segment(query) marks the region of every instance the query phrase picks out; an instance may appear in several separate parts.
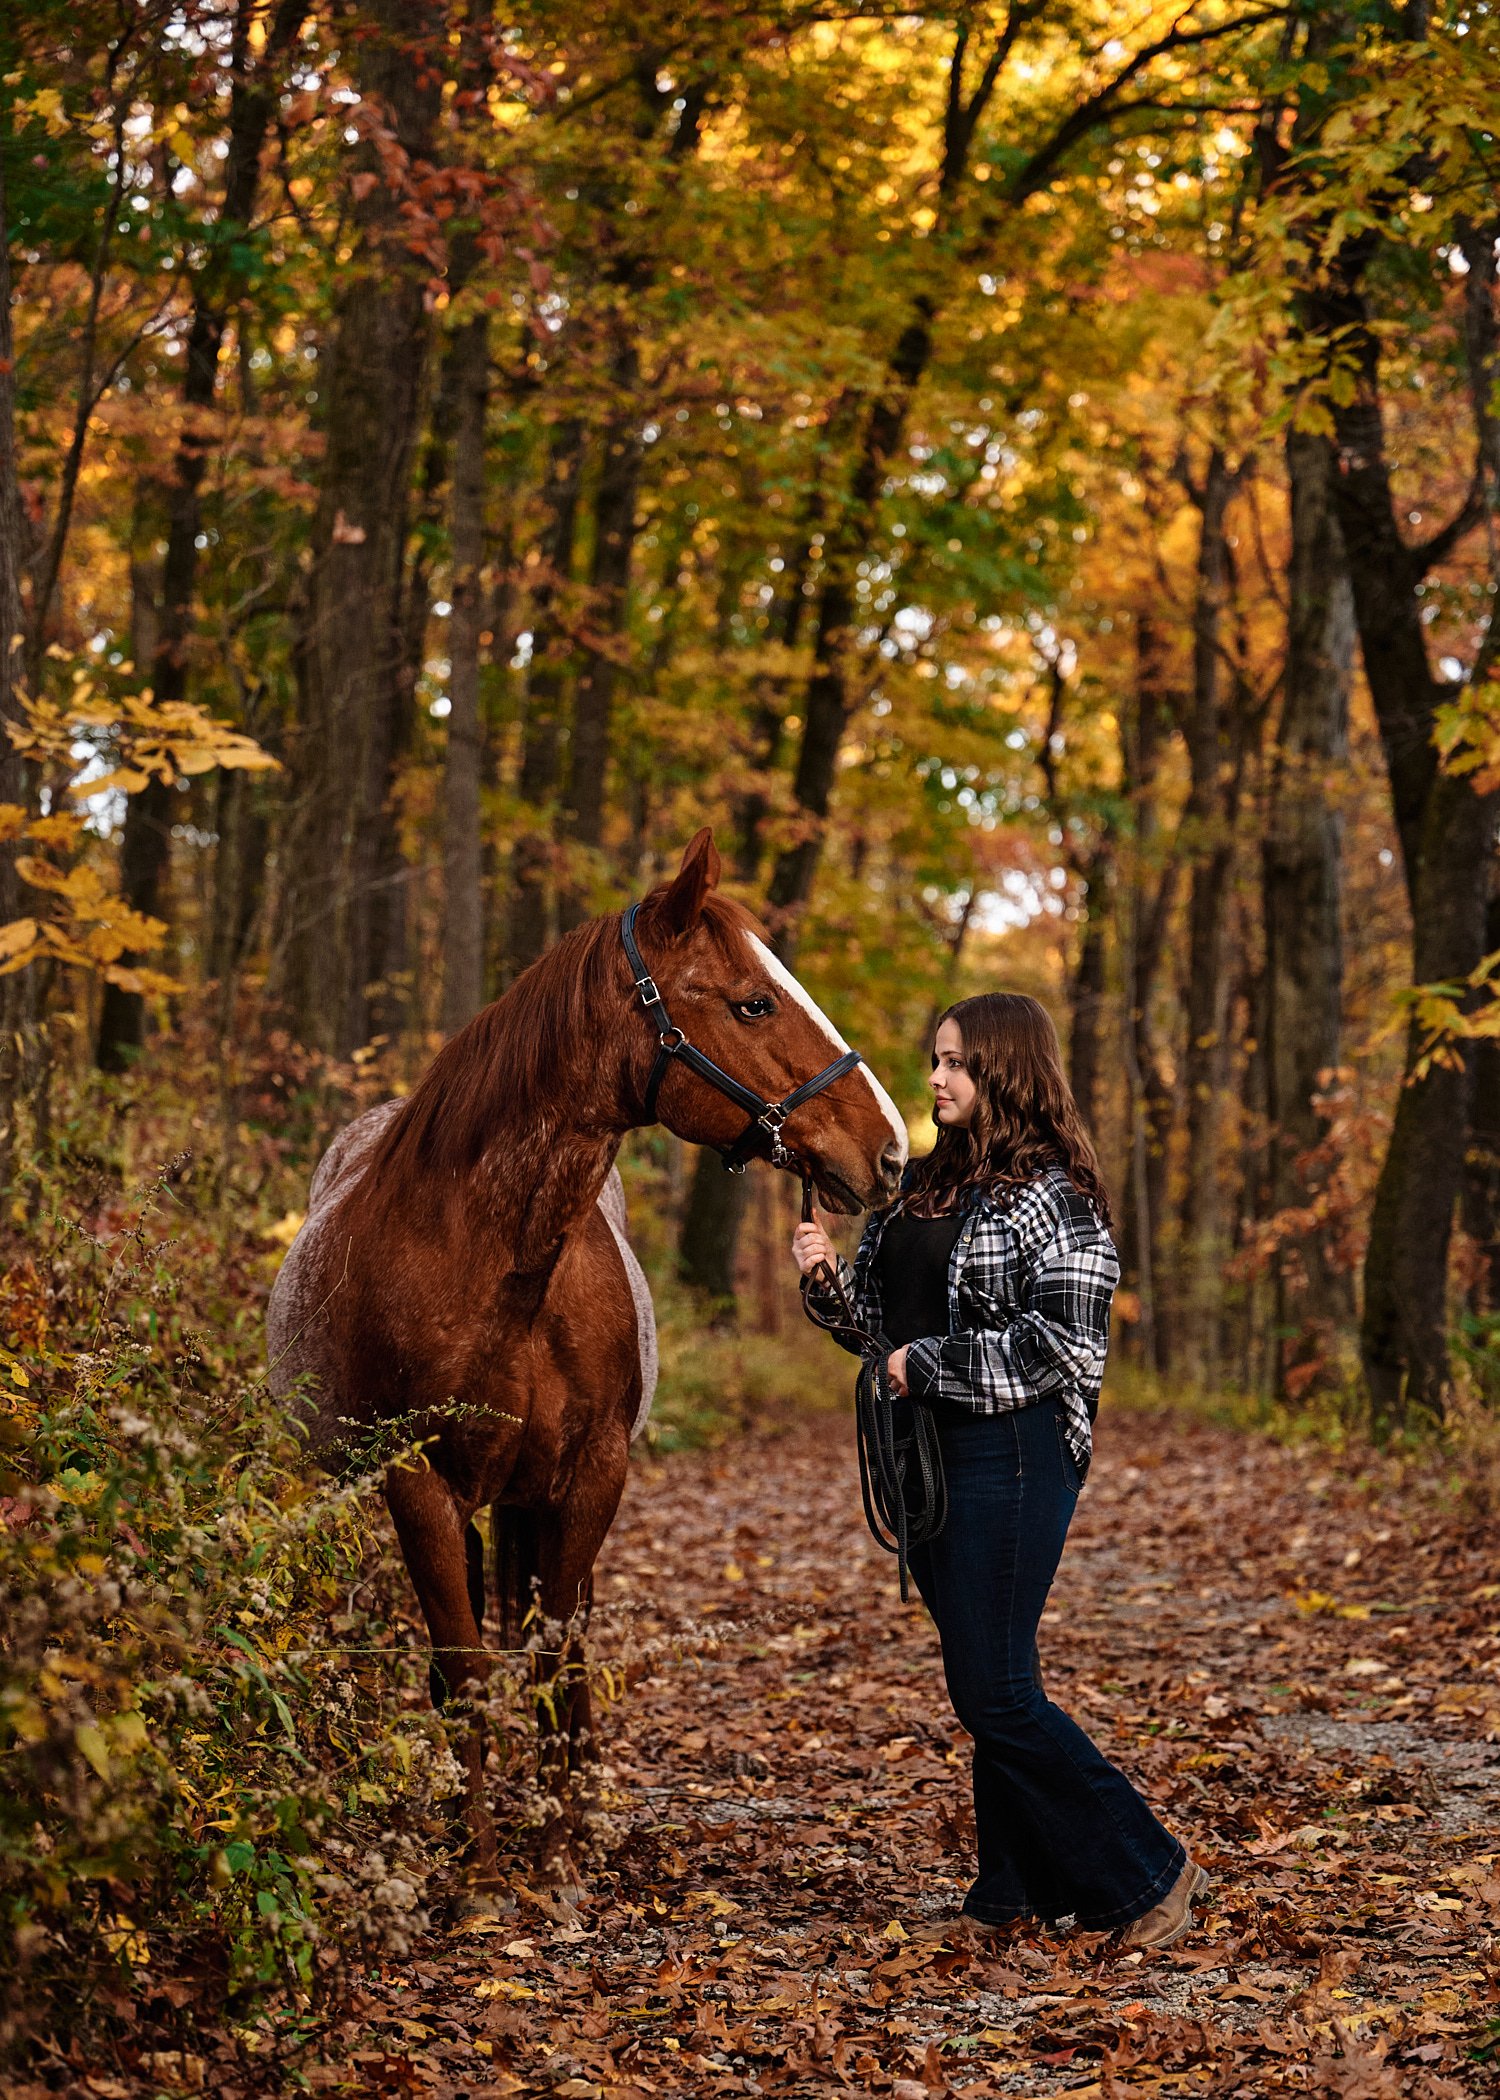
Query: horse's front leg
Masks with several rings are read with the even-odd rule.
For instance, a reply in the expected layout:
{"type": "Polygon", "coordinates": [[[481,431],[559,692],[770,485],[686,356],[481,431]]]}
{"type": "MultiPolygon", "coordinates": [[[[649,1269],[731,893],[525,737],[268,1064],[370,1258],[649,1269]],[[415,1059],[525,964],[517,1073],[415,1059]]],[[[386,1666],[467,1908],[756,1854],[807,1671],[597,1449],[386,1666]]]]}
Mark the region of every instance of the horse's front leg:
{"type": "MultiPolygon", "coordinates": [[[[628,1441],[622,1430],[617,1440],[600,1436],[590,1450],[591,1462],[560,1507],[537,1513],[528,1527],[530,1551],[513,1569],[512,1582],[533,1584],[544,1630],[542,1647],[533,1655],[539,1729],[539,1782],[550,1803],[541,1841],[543,1873],[565,1905],[575,1901],[583,1889],[574,1851],[586,1809],[573,1776],[597,1756],[584,1636],[591,1601],[593,1564],[618,1507],[628,1466],[628,1441]]],[[[519,1599],[502,1596],[502,1618],[515,1614],[519,1599]]]]}
{"type": "MultiPolygon", "coordinates": [[[[386,1478],[386,1496],[403,1554],[427,1624],[432,1645],[431,1690],[438,1711],[484,1691],[493,1663],[482,1642],[483,1564],[480,1537],[461,1512],[445,1479],[423,1462],[413,1467],[391,1467],[386,1478]]],[[[464,1776],[463,1814],[467,1832],[467,1859],[475,1881],[484,1888],[499,1885],[497,1838],[484,1789],[485,1732],[482,1717],[472,1711],[457,1745],[464,1776]]]]}

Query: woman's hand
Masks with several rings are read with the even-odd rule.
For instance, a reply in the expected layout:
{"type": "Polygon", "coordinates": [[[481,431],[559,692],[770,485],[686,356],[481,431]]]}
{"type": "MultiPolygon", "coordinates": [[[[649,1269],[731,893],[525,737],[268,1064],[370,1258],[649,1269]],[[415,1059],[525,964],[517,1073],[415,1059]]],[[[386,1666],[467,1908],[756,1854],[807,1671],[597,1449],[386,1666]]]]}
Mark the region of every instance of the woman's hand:
{"type": "Polygon", "coordinates": [[[907,1346],[903,1345],[894,1351],[888,1358],[886,1364],[887,1375],[893,1389],[898,1395],[908,1396],[908,1388],[906,1380],[907,1346]]]}
{"type": "Polygon", "coordinates": [[[836,1272],[836,1255],[821,1225],[814,1222],[799,1224],[793,1236],[792,1251],[800,1273],[805,1277],[821,1263],[836,1272]]]}

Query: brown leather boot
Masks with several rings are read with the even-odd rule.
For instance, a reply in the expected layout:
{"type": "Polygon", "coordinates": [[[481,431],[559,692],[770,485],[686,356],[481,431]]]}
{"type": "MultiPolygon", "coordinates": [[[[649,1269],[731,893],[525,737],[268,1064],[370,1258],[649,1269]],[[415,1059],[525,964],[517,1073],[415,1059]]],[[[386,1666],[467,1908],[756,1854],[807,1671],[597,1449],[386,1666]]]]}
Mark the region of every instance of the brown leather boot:
{"type": "Polygon", "coordinates": [[[1193,1922],[1192,1903],[1209,1888],[1209,1875],[1189,1856],[1173,1886],[1161,1901],[1128,1925],[1122,1935],[1122,1945],[1131,1948],[1162,1948],[1174,1943],[1189,1930],[1193,1922]]]}

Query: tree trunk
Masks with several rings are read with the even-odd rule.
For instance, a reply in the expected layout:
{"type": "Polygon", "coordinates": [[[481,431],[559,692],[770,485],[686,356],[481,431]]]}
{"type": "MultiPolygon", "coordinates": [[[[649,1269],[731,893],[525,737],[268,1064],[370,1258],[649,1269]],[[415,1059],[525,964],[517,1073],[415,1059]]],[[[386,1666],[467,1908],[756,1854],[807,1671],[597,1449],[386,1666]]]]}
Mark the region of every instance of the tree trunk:
{"type": "MultiPolygon", "coordinates": [[[[233,242],[243,240],[253,218],[265,138],[276,102],[279,64],[295,46],[310,0],[281,0],[258,62],[252,59],[251,30],[261,8],[242,0],[233,25],[232,82],[223,204],[209,257],[196,281],[183,387],[183,421],[168,498],[167,546],[163,564],[157,640],[152,667],[152,693],[159,704],[173,704],[185,698],[201,518],[200,492],[215,434],[213,419],[219,359],[228,318],[239,292],[230,258],[233,242]]],[[[160,917],[175,807],[175,789],[155,778],[128,799],[120,859],[121,894],[134,911],[160,917]]],[[[97,1048],[97,1063],[106,1071],[121,1071],[144,1042],[145,1016],[141,994],[105,984],[97,1048]]]]}
{"type": "Polygon", "coordinates": [[[210,973],[220,985],[221,1011],[226,1027],[231,1026],[235,980],[247,954],[263,896],[265,863],[271,845],[265,789],[256,777],[236,768],[219,773],[215,826],[219,841],[216,853],[211,932],[210,973]]]}
{"type": "Polygon", "coordinates": [[[1085,1127],[1093,1135],[1098,1115],[1102,1053],[1102,1031],[1106,1007],[1106,889],[1109,865],[1108,847],[1101,843],[1082,869],[1084,920],[1077,959],[1070,986],[1069,1083],[1085,1127]]]}
{"type": "MultiPolygon", "coordinates": [[[[9,126],[0,127],[0,803],[20,804],[24,793],[21,759],[6,730],[19,718],[18,698],[21,690],[23,611],[20,583],[22,512],[16,445],[12,295],[4,149],[9,126]]],[[[13,1175],[20,1076],[17,1048],[21,972],[0,979],[0,1195],[6,1193],[13,1175]]],[[[20,892],[13,845],[0,842],[0,926],[19,916],[20,892]]]]}
{"type": "MultiPolygon", "coordinates": [[[[1412,915],[1415,982],[1465,980],[1481,959],[1499,795],[1477,793],[1468,779],[1440,770],[1432,738],[1436,711],[1451,691],[1430,669],[1418,584],[1456,536],[1446,531],[1416,550],[1403,541],[1384,452],[1378,341],[1370,326],[1360,281],[1362,254],[1347,259],[1342,282],[1320,300],[1321,333],[1334,334],[1355,368],[1353,399],[1334,402],[1340,465],[1335,484],[1362,652],[1385,756],[1412,915]]],[[[1361,1349],[1376,1424],[1399,1424],[1410,1407],[1441,1414],[1449,1378],[1445,1327],[1448,1261],[1455,1204],[1462,1178],[1473,1070],[1471,1056],[1416,1072],[1422,1036],[1415,1023],[1408,1033],[1405,1076],[1373,1205],[1365,1267],[1361,1349]]],[[[1481,402],[1494,375],[1493,252],[1487,280],[1466,288],[1470,300],[1481,292],[1485,309],[1483,369],[1471,375],[1481,402]]]]}
{"type": "MultiPolygon", "coordinates": [[[[1327,788],[1347,767],[1349,702],[1354,642],[1353,604],[1335,506],[1335,455],[1326,436],[1293,430],[1286,441],[1291,537],[1288,571],[1287,654],[1283,704],[1272,757],[1269,816],[1262,863],[1267,981],[1264,1020],[1271,1208],[1302,1207],[1316,1191],[1302,1162],[1323,1136],[1313,1099],[1340,1060],[1342,1024],[1342,814],[1327,788]]],[[[1352,1314],[1352,1280],[1329,1266],[1324,1242],[1314,1233],[1297,1247],[1293,1264],[1279,1263],[1275,1283],[1279,1390],[1288,1369],[1318,1343],[1318,1324],[1348,1320],[1352,1314]]]]}
{"type": "Polygon", "coordinates": [[[1230,988],[1225,967],[1225,930],[1246,739],[1245,694],[1225,662],[1224,620],[1233,583],[1226,515],[1238,482],[1219,447],[1212,448],[1201,488],[1190,489],[1201,518],[1194,615],[1192,701],[1182,729],[1189,756],[1190,786],[1183,817],[1184,841],[1191,859],[1185,994],[1186,1038],[1183,1060],[1187,1153],[1174,1335],[1180,1372],[1199,1385],[1212,1385],[1218,1374],[1222,1339],[1223,1267],[1228,1252],[1222,1185],[1221,1130],[1227,1073],[1226,1032],[1230,988]]]}
{"type": "MultiPolygon", "coordinates": [[[[20,570],[23,542],[23,511],[19,481],[15,420],[15,382],[8,210],[5,183],[5,155],[0,151],[0,801],[16,804],[21,798],[22,770],[19,754],[5,729],[19,718],[18,698],[22,687],[22,649],[23,611],[20,570]]],[[[16,915],[17,885],[11,852],[0,848],[0,924],[16,915]]]]}
{"type": "Polygon", "coordinates": [[[1175,1105],[1154,1016],[1157,982],[1176,881],[1176,861],[1163,857],[1158,810],[1157,775],[1168,717],[1165,670],[1160,639],[1151,617],[1143,613],[1136,618],[1137,678],[1134,710],[1122,723],[1122,786],[1132,812],[1132,835],[1126,892],[1120,899],[1123,973],[1127,1007],[1124,1037],[1127,1108],[1129,1201],[1124,1206],[1121,1266],[1139,1301],[1138,1344],[1142,1362],[1162,1374],[1170,1369],[1171,1334],[1160,1292],[1169,1153],[1175,1105]]]}
{"type": "Polygon", "coordinates": [[[803,838],[778,856],[768,890],[769,917],[777,951],[789,966],[794,958],[801,917],[810,898],[818,865],[849,705],[846,660],[856,603],[855,566],[873,536],[888,465],[903,435],[910,402],[931,358],[934,308],[929,300],[920,297],[890,361],[884,388],[869,412],[843,515],[825,547],[825,573],[818,596],[814,663],[804,695],[802,736],[793,786],[794,799],[807,822],[803,838]]]}
{"type": "Polygon", "coordinates": [[[549,458],[548,493],[550,516],[540,544],[541,574],[531,594],[532,655],[528,669],[518,794],[526,812],[512,852],[511,885],[503,979],[508,984],[543,953],[553,936],[554,854],[551,801],[558,783],[562,712],[571,650],[559,612],[572,580],[583,449],[582,427],[573,419],[556,427],[549,458]]]}
{"type": "Polygon", "coordinates": [[[485,952],[482,877],[481,789],[484,767],[484,739],[480,700],[481,635],[485,619],[483,576],[485,545],[485,430],[489,375],[488,324],[481,316],[461,327],[451,348],[456,409],[451,503],[452,607],[449,630],[450,696],[444,776],[444,888],[442,1029],[449,1034],[463,1025],[483,1004],[485,952]]]}
{"type": "MultiPolygon", "coordinates": [[[[640,410],[634,395],[639,376],[636,346],[629,339],[618,346],[612,367],[613,388],[624,400],[604,430],[602,460],[594,496],[594,538],[591,577],[590,627],[600,639],[590,650],[579,673],[574,695],[566,830],[577,845],[597,854],[602,849],[612,707],[626,643],[630,576],[637,525],[636,511],[643,449],[640,410]]],[[[564,911],[570,925],[590,915],[587,884],[575,881],[570,883],[564,911]]]]}
{"type": "MultiPolygon", "coordinates": [[[[817,597],[814,662],[802,699],[802,733],[793,783],[794,801],[804,821],[802,838],[776,856],[767,891],[767,917],[775,951],[790,968],[818,869],[840,751],[849,716],[847,657],[857,612],[856,567],[874,537],[888,466],[903,439],[911,402],[932,358],[937,300],[926,288],[912,300],[910,315],[887,361],[883,384],[864,417],[846,496],[823,548],[824,573],[817,597]]],[[[932,252],[939,250],[946,215],[962,183],[975,131],[990,100],[1020,21],[1015,17],[997,37],[970,99],[964,100],[963,77],[970,32],[966,24],[957,28],[952,52],[938,193],[940,209],[932,252]]],[[[717,1187],[707,1157],[700,1159],[681,1243],[683,1264],[700,1265],[697,1216],[716,1220],[703,1245],[716,1250],[710,1290],[732,1297],[736,1239],[744,1208],[737,1192],[717,1187]]],[[[737,865],[758,867],[765,798],[754,790],[739,810],[737,865]]],[[[755,725],[764,751],[772,758],[781,740],[783,716],[768,702],[755,725]]],[[[804,614],[799,595],[788,609],[788,631],[798,636],[804,614]]],[[[1032,171],[1028,163],[1011,194],[1017,202],[1026,194],[1032,171]]]]}
{"type": "MultiPolygon", "coordinates": [[[[1478,1267],[1468,1290],[1469,1310],[1478,1315],[1500,1312],[1500,1042],[1483,1038],[1473,1045],[1473,1092],[1461,1196],[1461,1217],[1464,1230],[1473,1242],[1478,1267]]],[[[1486,955],[1500,951],[1500,885],[1493,870],[1484,941],[1486,955]]]]}
{"type": "MultiPolygon", "coordinates": [[[[794,537],[794,552],[785,573],[779,608],[768,623],[773,640],[788,653],[799,647],[809,602],[805,587],[813,560],[813,535],[824,514],[825,504],[820,465],[808,493],[805,510],[794,537]]],[[[750,728],[750,757],[757,774],[767,774],[780,761],[791,680],[764,675],[757,682],[757,695],[750,728]]],[[[735,816],[735,869],[738,879],[751,885],[759,881],[763,855],[763,834],[770,803],[764,786],[758,781],[739,799],[735,816]]],[[[829,417],[824,442],[830,447],[838,442],[847,410],[837,410],[829,417]]]]}
{"type": "MultiPolygon", "coordinates": [[[[407,247],[400,180],[371,148],[361,148],[352,166],[378,179],[353,210],[361,245],[341,288],[326,380],[325,449],[300,654],[301,718],[292,756],[294,819],[289,845],[287,986],[297,1033],[307,1042],[345,1056],[372,1032],[372,970],[388,959],[402,874],[388,805],[394,764],[402,739],[402,585],[410,465],[418,421],[428,334],[423,298],[424,266],[407,247]]],[[[429,157],[441,86],[428,55],[441,47],[441,16],[433,1],[370,0],[365,12],[377,33],[358,48],[360,94],[388,117],[405,161],[429,157]]]]}
{"type": "Polygon", "coordinates": [[[682,1280],[702,1293],[723,1313],[732,1314],[736,1303],[735,1270],[738,1239],[747,1208],[748,1175],[728,1174],[716,1152],[699,1148],[679,1239],[678,1273],[682,1280]]]}

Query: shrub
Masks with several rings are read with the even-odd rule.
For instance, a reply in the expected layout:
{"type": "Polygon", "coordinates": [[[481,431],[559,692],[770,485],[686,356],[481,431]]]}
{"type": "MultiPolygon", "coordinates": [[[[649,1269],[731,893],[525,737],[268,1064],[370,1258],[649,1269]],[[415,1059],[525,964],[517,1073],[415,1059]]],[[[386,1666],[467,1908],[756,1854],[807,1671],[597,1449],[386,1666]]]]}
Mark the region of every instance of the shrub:
{"type": "Polygon", "coordinates": [[[457,1770],[427,1698],[424,1637],[408,1620],[405,1582],[375,1515],[374,1475],[334,1483],[312,1475],[296,1422],[244,1373],[221,1372],[198,1391],[204,1349],[181,1326],[171,1247],[151,1238],[165,1186],[159,1181],[125,1219],[91,1309],[78,1277],[97,1264],[101,1244],[58,1225],[52,1258],[13,1264],[0,1295],[0,1971],[9,1979],[0,2046],[14,2053],[40,2031],[66,2036],[154,1994],[158,1977],[194,1977],[214,1999],[323,1992],[350,1953],[405,1947],[424,1923],[428,1877],[441,1857],[457,1770]]]}

